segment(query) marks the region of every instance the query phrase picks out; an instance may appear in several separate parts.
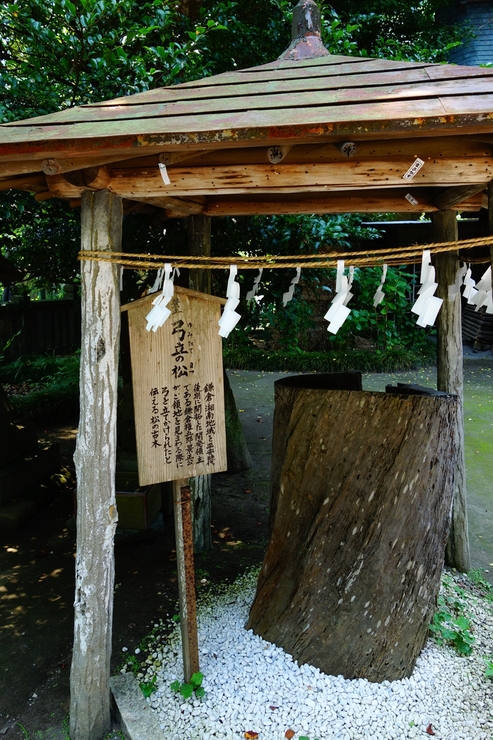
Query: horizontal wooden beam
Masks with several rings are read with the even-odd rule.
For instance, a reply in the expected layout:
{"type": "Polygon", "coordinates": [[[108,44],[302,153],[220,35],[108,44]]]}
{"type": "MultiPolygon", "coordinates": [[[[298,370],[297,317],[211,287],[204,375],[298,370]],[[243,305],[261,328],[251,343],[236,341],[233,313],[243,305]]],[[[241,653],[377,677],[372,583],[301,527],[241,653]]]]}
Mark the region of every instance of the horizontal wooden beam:
{"type": "Polygon", "coordinates": [[[201,196],[196,196],[192,198],[169,197],[133,199],[133,200],[173,212],[173,217],[181,217],[199,214],[203,212],[206,202],[206,198],[201,196]]]}
{"type": "MultiPolygon", "coordinates": [[[[427,161],[437,158],[492,157],[492,145],[473,140],[467,136],[445,137],[414,139],[363,141],[355,142],[356,150],[355,156],[357,160],[394,157],[408,157],[412,160],[417,157],[427,161]]],[[[265,164],[269,155],[269,147],[248,147],[240,146],[234,149],[227,148],[203,152],[171,152],[139,160],[121,160],[112,166],[111,170],[126,169],[135,166],[157,166],[160,161],[172,168],[175,164],[186,160],[188,166],[201,166],[265,164]]],[[[283,151],[283,164],[314,164],[346,161],[347,157],[336,148],[343,141],[323,144],[302,144],[290,147],[275,147],[283,151]]]]}
{"type": "Polygon", "coordinates": [[[85,190],[99,190],[106,189],[110,183],[111,177],[109,170],[103,166],[98,167],[93,167],[62,174],[57,174],[46,176],[46,182],[49,189],[56,197],[72,199],[80,197],[85,190]]]}
{"type": "MultiPolygon", "coordinates": [[[[259,198],[254,195],[225,197],[212,196],[207,199],[204,215],[215,216],[280,215],[284,214],[343,213],[355,212],[382,213],[395,212],[412,213],[432,212],[438,210],[434,203],[435,189],[413,189],[413,199],[407,200],[408,191],[405,187],[400,189],[383,189],[359,190],[334,193],[290,194],[278,199],[275,195],[259,198]]],[[[457,206],[458,211],[477,211],[481,208],[482,193],[477,193],[475,196],[457,206]]]]}
{"type": "MultiPolygon", "coordinates": [[[[188,196],[192,194],[206,195],[248,193],[254,189],[258,192],[293,192],[297,190],[332,190],[368,187],[399,187],[407,184],[403,177],[415,160],[410,157],[368,160],[344,159],[344,161],[328,163],[262,165],[194,167],[178,166],[168,170],[169,183],[165,183],[158,168],[114,169],[108,186],[109,190],[123,197],[133,199],[137,197],[188,196]]],[[[428,160],[408,185],[409,189],[419,186],[441,186],[480,185],[493,179],[493,158],[476,158],[438,159],[428,160]]]]}
{"type": "Polygon", "coordinates": [[[13,178],[9,178],[4,180],[0,180],[0,191],[6,191],[12,189],[36,193],[47,191],[46,177],[42,174],[29,174],[13,178]]]}
{"type": "MultiPolygon", "coordinates": [[[[75,153],[70,156],[36,156],[0,163],[0,178],[13,177],[25,174],[43,172],[48,175],[60,174],[86,168],[110,164],[114,167],[155,166],[160,161],[170,167],[182,161],[201,165],[265,163],[268,156],[268,146],[261,147],[243,142],[241,146],[204,149],[167,147],[165,151],[148,147],[139,153],[134,149],[116,152],[111,149],[102,153],[97,151],[87,155],[75,153]]],[[[417,138],[374,140],[356,140],[356,158],[360,159],[376,157],[403,156],[418,156],[422,159],[438,157],[478,157],[491,155],[493,136],[443,136],[417,138]]],[[[300,144],[291,147],[284,159],[285,163],[305,163],[339,161],[345,157],[332,145],[343,142],[334,137],[334,143],[310,144],[300,144]]]]}
{"type": "Polygon", "coordinates": [[[446,210],[452,208],[478,193],[480,193],[485,189],[485,185],[483,182],[481,185],[477,185],[453,187],[447,188],[439,193],[435,198],[434,201],[435,206],[440,210],[446,210]]]}

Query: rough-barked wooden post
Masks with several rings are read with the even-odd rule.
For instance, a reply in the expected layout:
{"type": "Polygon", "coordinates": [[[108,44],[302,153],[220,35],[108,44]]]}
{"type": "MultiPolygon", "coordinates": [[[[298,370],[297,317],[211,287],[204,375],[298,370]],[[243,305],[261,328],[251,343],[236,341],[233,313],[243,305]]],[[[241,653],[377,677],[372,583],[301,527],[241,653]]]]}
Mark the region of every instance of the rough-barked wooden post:
{"type": "MultiPolygon", "coordinates": [[[[490,181],[488,185],[488,235],[493,235],[493,181],[490,181]]],[[[493,270],[493,243],[490,246],[490,257],[493,270]]]]}
{"type": "MultiPolygon", "coordinates": [[[[194,548],[197,553],[210,550],[212,546],[211,519],[212,475],[190,477],[190,485],[193,501],[193,516],[194,548]]],[[[188,232],[188,252],[194,256],[211,256],[211,218],[200,214],[190,216],[187,220],[188,232]]],[[[190,269],[189,274],[189,288],[207,294],[211,294],[211,270],[190,269]]]]}
{"type": "Polygon", "coordinates": [[[175,533],[180,609],[180,619],[184,673],[184,680],[188,682],[192,674],[199,670],[195,583],[191,502],[191,496],[188,478],[173,481],[173,501],[175,528],[175,533]]]}
{"type": "MultiPolygon", "coordinates": [[[[188,250],[191,255],[196,256],[211,256],[211,218],[200,214],[189,216],[187,220],[188,230],[188,250]]],[[[204,293],[211,294],[211,270],[191,269],[189,275],[189,288],[204,293]]]]}
{"type": "MultiPolygon", "coordinates": [[[[115,490],[117,393],[117,376],[120,321],[119,266],[96,261],[81,261],[82,300],[82,335],[80,385],[80,419],[75,456],[77,479],[77,548],[75,582],[74,644],[71,671],[70,732],[71,740],[100,740],[110,729],[110,693],[109,689],[114,583],[114,537],[117,521],[115,490]]],[[[106,191],[82,193],[82,250],[121,251],[122,200],[106,191]]]]}
{"type": "MultiPolygon", "coordinates": [[[[459,400],[457,439],[459,444],[455,479],[451,526],[446,552],[446,564],[466,573],[470,568],[465,465],[464,452],[463,397],[463,356],[461,318],[461,299],[458,295],[453,302],[448,300],[448,286],[454,284],[459,263],[458,251],[439,253],[434,258],[438,285],[437,296],[444,300],[437,319],[437,386],[438,390],[457,395],[459,400]]],[[[438,242],[458,240],[457,218],[455,211],[448,210],[432,213],[433,231],[433,239],[438,242]]]]}

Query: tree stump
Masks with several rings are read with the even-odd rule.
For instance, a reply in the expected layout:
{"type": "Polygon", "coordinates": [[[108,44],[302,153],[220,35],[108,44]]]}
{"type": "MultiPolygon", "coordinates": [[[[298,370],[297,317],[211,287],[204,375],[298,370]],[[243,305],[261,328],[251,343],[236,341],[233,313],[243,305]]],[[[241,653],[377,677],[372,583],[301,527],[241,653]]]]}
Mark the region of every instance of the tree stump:
{"type": "Polygon", "coordinates": [[[300,664],[309,663],[327,673],[379,682],[409,676],[425,643],[438,592],[450,520],[457,449],[457,397],[445,394],[407,395],[404,388],[391,394],[344,390],[328,390],[335,379],[331,376],[304,376],[276,381],[271,502],[271,539],[262,568],[247,627],[290,653],[300,664]]]}

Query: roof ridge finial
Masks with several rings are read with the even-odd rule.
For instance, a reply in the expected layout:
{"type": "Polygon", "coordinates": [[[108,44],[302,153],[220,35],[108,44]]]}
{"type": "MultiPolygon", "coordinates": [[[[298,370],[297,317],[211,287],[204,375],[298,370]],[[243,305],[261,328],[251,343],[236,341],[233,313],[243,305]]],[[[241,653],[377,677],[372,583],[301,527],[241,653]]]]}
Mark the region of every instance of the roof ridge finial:
{"type": "Polygon", "coordinates": [[[321,31],[322,23],[320,10],[315,0],[299,0],[293,11],[292,34],[292,42],[288,48],[278,59],[284,59],[297,60],[327,56],[329,52],[323,44],[321,38],[321,31]]]}
{"type": "Polygon", "coordinates": [[[315,0],[299,0],[293,11],[292,34],[292,42],[303,36],[316,36],[321,37],[321,15],[320,10],[315,0]]]}

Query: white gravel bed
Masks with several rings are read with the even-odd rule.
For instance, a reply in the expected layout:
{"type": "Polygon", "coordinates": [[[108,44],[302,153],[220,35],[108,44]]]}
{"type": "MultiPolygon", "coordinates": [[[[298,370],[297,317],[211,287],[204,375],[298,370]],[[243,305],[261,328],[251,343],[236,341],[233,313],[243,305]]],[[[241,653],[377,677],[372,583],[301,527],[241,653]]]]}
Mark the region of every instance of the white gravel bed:
{"type": "Polygon", "coordinates": [[[145,681],[156,675],[158,689],[148,700],[168,740],[243,740],[247,731],[258,733],[259,740],[282,740],[288,730],[294,731],[294,740],[304,737],[314,740],[410,740],[429,737],[434,733],[437,740],[493,740],[493,681],[484,677],[484,658],[493,656],[493,609],[490,603],[468,594],[467,608],[473,620],[476,643],[471,657],[460,657],[451,648],[438,646],[429,639],[411,678],[378,684],[362,680],[346,680],[341,676],[329,676],[308,665],[300,665],[281,649],[244,629],[255,591],[256,572],[241,578],[222,594],[210,593],[202,597],[199,609],[199,638],[201,667],[205,697],[185,700],[169,687],[172,682],[183,678],[179,625],[164,645],[157,642],[149,658],[145,681]]]}

